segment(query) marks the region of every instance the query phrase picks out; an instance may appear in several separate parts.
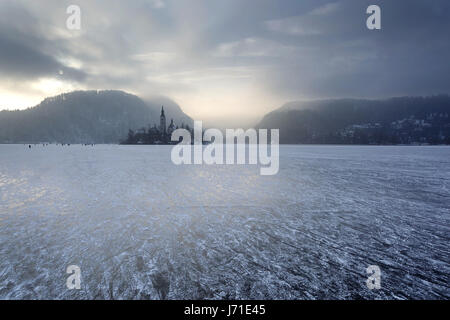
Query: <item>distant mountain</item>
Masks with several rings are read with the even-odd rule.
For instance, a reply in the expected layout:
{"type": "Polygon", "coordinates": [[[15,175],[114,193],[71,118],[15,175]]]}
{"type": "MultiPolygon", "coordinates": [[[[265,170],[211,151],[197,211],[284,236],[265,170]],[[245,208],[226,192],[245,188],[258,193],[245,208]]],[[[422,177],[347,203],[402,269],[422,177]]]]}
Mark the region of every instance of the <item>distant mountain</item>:
{"type": "Polygon", "coordinates": [[[397,144],[450,144],[450,96],[444,95],[427,97],[405,97],[382,100],[343,99],[320,100],[303,102],[291,102],[274,111],[267,114],[257,126],[259,128],[280,128],[280,143],[291,144],[397,144]]]}
{"type": "Polygon", "coordinates": [[[7,111],[0,111],[0,143],[30,143],[49,142],[72,143],[117,143],[126,138],[129,129],[135,130],[155,124],[159,125],[159,117],[162,103],[164,106],[168,123],[172,117],[175,123],[181,125],[182,122],[192,125],[193,121],[190,117],[183,113],[179,106],[168,98],[159,97],[145,102],[138,97],[121,91],[76,91],[45,99],[37,106],[25,110],[7,111]]]}

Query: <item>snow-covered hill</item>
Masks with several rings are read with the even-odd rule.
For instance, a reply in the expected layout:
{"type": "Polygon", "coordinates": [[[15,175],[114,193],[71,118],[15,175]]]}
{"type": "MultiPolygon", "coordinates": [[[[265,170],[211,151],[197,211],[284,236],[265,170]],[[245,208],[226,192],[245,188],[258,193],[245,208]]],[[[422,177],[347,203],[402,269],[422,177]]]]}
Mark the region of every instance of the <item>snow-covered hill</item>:
{"type": "Polygon", "coordinates": [[[25,110],[9,111],[0,111],[0,143],[30,143],[49,142],[72,143],[118,143],[126,137],[129,129],[135,130],[140,128],[159,123],[161,104],[165,105],[167,119],[173,118],[176,123],[192,124],[192,119],[184,113],[176,103],[167,98],[157,98],[148,101],[144,101],[138,97],[121,91],[76,91],[45,99],[37,106],[25,110]]]}

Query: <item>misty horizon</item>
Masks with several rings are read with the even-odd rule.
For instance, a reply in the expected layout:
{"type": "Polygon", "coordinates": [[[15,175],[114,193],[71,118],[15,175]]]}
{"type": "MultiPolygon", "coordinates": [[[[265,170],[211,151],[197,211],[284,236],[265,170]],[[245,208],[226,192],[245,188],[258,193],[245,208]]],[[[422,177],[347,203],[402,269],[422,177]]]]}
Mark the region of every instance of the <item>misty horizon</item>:
{"type": "MultiPolygon", "coordinates": [[[[219,129],[234,128],[248,128],[256,126],[267,115],[278,110],[288,110],[290,105],[300,104],[317,103],[331,101],[386,101],[395,99],[414,98],[448,97],[450,96],[448,93],[439,93],[434,95],[424,96],[407,96],[387,97],[378,99],[374,98],[348,97],[307,99],[303,99],[288,101],[279,106],[277,106],[270,110],[265,114],[243,118],[239,116],[239,114],[233,116],[216,118],[207,118],[193,119],[198,121],[202,121],[205,127],[214,127],[219,129]]],[[[89,90],[77,90],[69,92],[65,92],[52,96],[46,97],[37,104],[29,107],[23,108],[10,109],[0,107],[0,111],[19,111],[31,109],[38,107],[44,102],[49,99],[50,100],[73,93],[82,92],[122,92],[129,95],[135,95],[132,93],[121,90],[99,90],[91,89],[89,90]]],[[[163,107],[165,101],[166,102],[173,103],[183,111],[183,107],[178,103],[169,97],[159,95],[155,95],[142,100],[148,102],[156,100],[160,100],[163,107]]]]}

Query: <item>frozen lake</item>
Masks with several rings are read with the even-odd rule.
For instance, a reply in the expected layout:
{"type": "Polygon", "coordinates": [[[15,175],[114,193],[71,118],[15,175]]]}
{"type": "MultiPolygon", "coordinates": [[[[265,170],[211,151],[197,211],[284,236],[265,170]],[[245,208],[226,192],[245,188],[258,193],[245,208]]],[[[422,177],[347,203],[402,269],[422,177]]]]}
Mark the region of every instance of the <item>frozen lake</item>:
{"type": "Polygon", "coordinates": [[[0,145],[0,299],[226,299],[325,299],[450,298],[450,147],[280,146],[280,172],[274,176],[260,176],[258,166],[174,166],[170,160],[170,146],[44,146],[0,145]],[[372,291],[366,287],[366,267],[377,264],[381,270],[381,289],[372,291]],[[82,274],[81,290],[68,290],[66,268],[70,265],[79,265],[82,274]]]}

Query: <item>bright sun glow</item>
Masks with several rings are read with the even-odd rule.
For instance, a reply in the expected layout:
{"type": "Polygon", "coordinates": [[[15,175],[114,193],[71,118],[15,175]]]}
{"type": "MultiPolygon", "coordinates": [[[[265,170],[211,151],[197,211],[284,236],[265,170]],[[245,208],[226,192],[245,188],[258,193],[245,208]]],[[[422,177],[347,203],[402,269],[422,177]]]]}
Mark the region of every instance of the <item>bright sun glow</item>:
{"type": "Polygon", "coordinates": [[[63,92],[70,91],[75,89],[75,86],[69,83],[65,82],[52,78],[44,78],[39,80],[33,84],[32,85],[33,88],[47,95],[55,95],[59,94],[63,92]]]}

